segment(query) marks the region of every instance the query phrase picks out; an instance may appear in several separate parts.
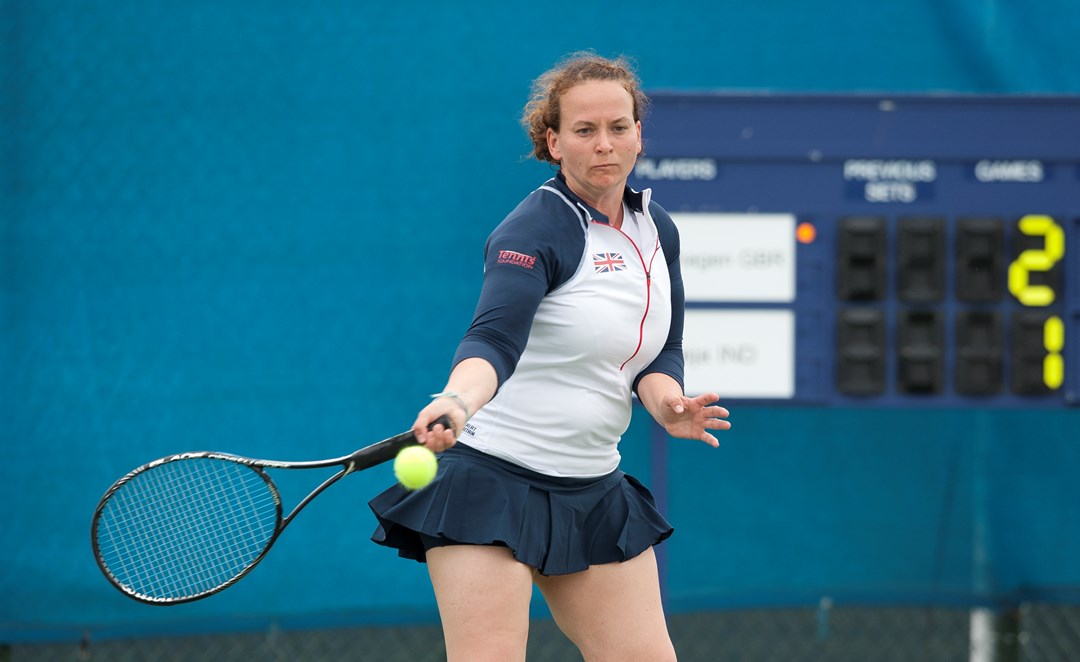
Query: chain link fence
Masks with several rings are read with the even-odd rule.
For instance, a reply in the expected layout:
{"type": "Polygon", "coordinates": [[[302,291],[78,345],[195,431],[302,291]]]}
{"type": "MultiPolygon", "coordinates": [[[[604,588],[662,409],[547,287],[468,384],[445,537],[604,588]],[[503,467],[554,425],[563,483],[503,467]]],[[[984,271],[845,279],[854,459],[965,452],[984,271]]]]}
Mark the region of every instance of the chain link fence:
{"type": "MultiPolygon", "coordinates": [[[[825,608],[738,610],[680,614],[670,617],[670,630],[681,662],[821,662],[972,662],[972,617],[967,609],[934,607],[916,608],[848,607],[825,608]]],[[[44,662],[77,661],[139,662],[323,661],[437,662],[445,660],[440,629],[435,625],[403,627],[365,627],[287,631],[272,627],[260,632],[96,641],[90,635],[81,642],[5,646],[0,649],[0,662],[44,662]]],[[[1031,603],[997,616],[990,657],[994,662],[1066,662],[1080,660],[1080,607],[1031,603]]],[[[576,662],[582,657],[550,620],[535,620],[531,626],[528,655],[529,662],[576,662]]]]}

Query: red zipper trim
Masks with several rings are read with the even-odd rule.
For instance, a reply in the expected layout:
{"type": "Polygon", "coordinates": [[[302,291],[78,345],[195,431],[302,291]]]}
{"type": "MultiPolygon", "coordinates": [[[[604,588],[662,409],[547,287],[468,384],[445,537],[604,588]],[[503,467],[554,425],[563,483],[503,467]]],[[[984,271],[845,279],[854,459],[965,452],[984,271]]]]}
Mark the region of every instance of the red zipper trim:
{"type": "Polygon", "coordinates": [[[648,315],[651,305],[651,277],[652,265],[660,248],[658,238],[652,255],[649,262],[648,266],[645,265],[644,257],[640,249],[634,241],[624,232],[619,228],[592,220],[591,222],[606,226],[623,235],[634,249],[645,272],[646,280],[646,305],[644,313],[639,324],[639,337],[637,345],[633,353],[620,365],[619,370],[623,370],[626,364],[634,358],[639,353],[643,343],[644,325],[648,315]]]}

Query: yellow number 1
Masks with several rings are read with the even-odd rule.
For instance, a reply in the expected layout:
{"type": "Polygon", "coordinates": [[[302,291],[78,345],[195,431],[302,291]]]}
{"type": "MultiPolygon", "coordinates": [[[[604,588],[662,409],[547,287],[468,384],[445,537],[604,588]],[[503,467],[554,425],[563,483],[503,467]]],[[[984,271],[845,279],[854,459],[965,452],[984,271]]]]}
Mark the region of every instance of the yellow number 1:
{"type": "Polygon", "coordinates": [[[1008,287],[1013,296],[1023,305],[1037,307],[1048,306],[1055,301],[1055,292],[1049,285],[1031,285],[1030,280],[1030,272],[1047,272],[1064,256],[1065,246],[1064,230],[1048,215],[1025,215],[1018,223],[1018,229],[1023,235],[1035,237],[1042,236],[1044,240],[1042,249],[1026,249],[1010,264],[1008,272],[1008,287]]]}
{"type": "Polygon", "coordinates": [[[1049,389],[1054,390],[1059,389],[1064,380],[1064,359],[1062,353],[1064,346],[1064,322],[1059,316],[1053,315],[1048,318],[1044,325],[1044,334],[1043,343],[1047,353],[1043,365],[1043,376],[1044,382],[1049,389]]]}

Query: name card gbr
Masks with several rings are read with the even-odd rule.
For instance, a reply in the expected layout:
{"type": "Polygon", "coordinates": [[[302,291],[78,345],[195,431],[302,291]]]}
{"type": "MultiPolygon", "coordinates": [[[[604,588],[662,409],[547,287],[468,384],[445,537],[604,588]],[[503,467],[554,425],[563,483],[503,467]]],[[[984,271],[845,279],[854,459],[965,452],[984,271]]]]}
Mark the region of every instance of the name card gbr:
{"type": "Polygon", "coordinates": [[[789,399],[795,396],[795,314],[788,306],[796,299],[795,216],[788,214],[677,213],[672,215],[680,231],[683,278],[688,306],[684,334],[684,354],[686,361],[686,390],[688,394],[716,391],[724,398],[746,398],[789,399]],[[772,305],[770,309],[747,308],[747,306],[772,305]]]}

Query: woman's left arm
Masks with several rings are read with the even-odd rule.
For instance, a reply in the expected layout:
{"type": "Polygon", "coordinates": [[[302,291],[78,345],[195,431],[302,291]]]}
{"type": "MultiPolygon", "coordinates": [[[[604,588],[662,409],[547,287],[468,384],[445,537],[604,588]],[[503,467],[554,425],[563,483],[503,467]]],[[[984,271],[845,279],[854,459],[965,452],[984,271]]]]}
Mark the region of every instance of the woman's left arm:
{"type": "Polygon", "coordinates": [[[662,373],[650,373],[640,378],[637,387],[638,397],[652,416],[672,437],[698,440],[717,448],[720,442],[708,430],[728,430],[732,424],[725,419],[730,415],[726,408],[714,404],[720,397],[715,393],[707,393],[691,398],[684,395],[680,386],[672,377],[662,373]]]}
{"type": "Polygon", "coordinates": [[[677,229],[669,214],[655,202],[650,202],[650,212],[656,223],[668,267],[671,286],[672,320],[667,341],[656,360],[645,369],[634,385],[634,389],[643,404],[657,422],[673,437],[699,440],[714,447],[720,443],[708,430],[727,430],[732,425],[724,419],[730,414],[726,408],[710,405],[720,399],[716,393],[707,393],[691,399],[684,395],[681,381],[683,370],[682,336],[684,325],[684,293],[680,264],[680,241],[677,229]]]}

